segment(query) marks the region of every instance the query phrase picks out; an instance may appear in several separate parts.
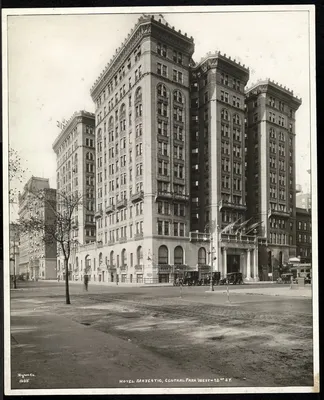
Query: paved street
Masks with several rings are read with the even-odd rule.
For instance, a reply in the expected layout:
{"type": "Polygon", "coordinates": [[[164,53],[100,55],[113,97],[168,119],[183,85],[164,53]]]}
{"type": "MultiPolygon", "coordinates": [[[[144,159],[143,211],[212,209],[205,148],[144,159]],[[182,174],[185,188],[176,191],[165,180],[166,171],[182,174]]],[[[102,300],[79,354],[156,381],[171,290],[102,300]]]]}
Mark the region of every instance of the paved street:
{"type": "Polygon", "coordinates": [[[114,387],[255,386],[312,386],[312,323],[310,289],[293,290],[286,286],[273,284],[230,286],[230,303],[226,293],[226,287],[216,287],[215,292],[209,293],[207,287],[143,287],[90,285],[87,293],[80,284],[70,284],[72,305],[64,305],[64,282],[18,282],[18,290],[11,290],[12,388],[67,388],[114,387]],[[32,374],[24,380],[19,374],[32,374]]]}

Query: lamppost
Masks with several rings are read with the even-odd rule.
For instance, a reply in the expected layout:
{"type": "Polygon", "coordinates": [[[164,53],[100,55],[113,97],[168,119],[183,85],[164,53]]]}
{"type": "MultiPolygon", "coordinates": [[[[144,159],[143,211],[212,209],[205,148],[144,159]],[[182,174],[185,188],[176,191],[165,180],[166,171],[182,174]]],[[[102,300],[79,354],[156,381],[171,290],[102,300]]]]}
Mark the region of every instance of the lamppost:
{"type": "MultiPolygon", "coordinates": [[[[209,255],[210,253],[210,291],[214,291],[213,280],[213,258],[214,260],[213,254],[215,251],[214,247],[213,246],[213,236],[212,232],[207,233],[207,232],[205,232],[203,240],[206,241],[210,240],[209,241],[210,245],[209,255]]],[[[207,231],[206,230],[209,225],[208,223],[205,228],[205,231],[207,231]]],[[[216,260],[216,257],[215,258],[216,260]]]]}
{"type": "Polygon", "coordinates": [[[13,263],[13,288],[15,289],[17,288],[16,279],[16,244],[15,240],[12,247],[13,249],[13,253],[11,258],[10,256],[10,261],[14,262],[13,263]]]}

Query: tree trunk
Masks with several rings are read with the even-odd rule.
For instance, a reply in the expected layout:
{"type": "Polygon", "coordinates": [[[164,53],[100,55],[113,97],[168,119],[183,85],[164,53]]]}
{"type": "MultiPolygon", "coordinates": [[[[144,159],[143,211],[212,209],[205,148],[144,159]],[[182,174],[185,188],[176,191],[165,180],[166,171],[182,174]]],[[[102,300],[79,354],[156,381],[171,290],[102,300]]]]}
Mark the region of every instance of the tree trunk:
{"type": "Polygon", "coordinates": [[[69,289],[69,276],[68,263],[68,259],[66,259],[64,260],[65,268],[65,286],[66,300],[66,304],[71,304],[70,300],[69,289]]]}

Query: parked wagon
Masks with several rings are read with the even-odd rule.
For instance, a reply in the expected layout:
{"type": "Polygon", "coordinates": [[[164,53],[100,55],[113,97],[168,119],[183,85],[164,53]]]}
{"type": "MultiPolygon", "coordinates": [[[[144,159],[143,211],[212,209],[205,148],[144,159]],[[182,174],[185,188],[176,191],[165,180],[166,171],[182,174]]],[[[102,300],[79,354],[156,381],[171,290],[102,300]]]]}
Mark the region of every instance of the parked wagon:
{"type": "Polygon", "coordinates": [[[235,272],[231,273],[228,273],[225,278],[221,279],[219,283],[223,285],[229,283],[227,284],[232,284],[234,285],[239,284],[243,284],[243,276],[241,272],[235,272]]]}

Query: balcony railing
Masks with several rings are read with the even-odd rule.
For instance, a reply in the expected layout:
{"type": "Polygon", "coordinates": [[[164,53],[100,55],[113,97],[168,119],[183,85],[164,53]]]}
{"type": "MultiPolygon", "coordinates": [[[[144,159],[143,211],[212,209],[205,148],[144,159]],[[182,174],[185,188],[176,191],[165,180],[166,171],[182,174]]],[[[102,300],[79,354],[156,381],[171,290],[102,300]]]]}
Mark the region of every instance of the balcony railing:
{"type": "Polygon", "coordinates": [[[115,240],[109,240],[108,242],[108,246],[109,244],[110,246],[115,244],[115,240]]]}
{"type": "Polygon", "coordinates": [[[174,199],[178,201],[187,201],[185,202],[189,201],[189,196],[184,194],[178,193],[174,193],[173,196],[174,199]]]}
{"type": "Polygon", "coordinates": [[[116,205],[116,208],[119,209],[123,208],[127,206],[127,199],[121,199],[123,200],[119,200],[116,205]]]}
{"type": "Polygon", "coordinates": [[[226,201],[221,201],[220,207],[223,208],[237,209],[241,210],[245,210],[247,209],[246,205],[241,204],[237,203],[234,203],[226,201]]]}
{"type": "Polygon", "coordinates": [[[71,225],[73,229],[79,228],[78,227],[78,222],[77,221],[73,221],[71,225]]]}
{"type": "Polygon", "coordinates": [[[97,241],[97,247],[99,248],[103,247],[103,242],[101,241],[97,241]]]}
{"type": "Polygon", "coordinates": [[[240,235],[232,234],[223,234],[225,233],[221,234],[221,240],[223,241],[232,242],[236,242],[252,244],[255,243],[255,236],[240,235]]]}
{"type": "Polygon", "coordinates": [[[127,237],[122,237],[119,239],[119,243],[126,243],[127,241],[127,237]]]}
{"type": "Polygon", "coordinates": [[[143,271],[143,264],[136,264],[135,266],[135,270],[138,271],[143,271]]]}
{"type": "Polygon", "coordinates": [[[107,264],[107,269],[110,270],[116,270],[116,265],[114,264],[107,264]]]}
{"type": "Polygon", "coordinates": [[[173,196],[171,192],[165,191],[158,191],[156,197],[156,199],[172,199],[173,196]]]}
{"type": "Polygon", "coordinates": [[[102,217],[103,213],[102,210],[98,210],[97,212],[96,210],[95,217],[96,219],[102,217]]]}
{"type": "Polygon", "coordinates": [[[144,196],[144,195],[143,191],[139,191],[141,192],[134,193],[131,197],[131,201],[134,203],[138,202],[139,201],[143,200],[144,196]]]}
{"type": "Polygon", "coordinates": [[[290,216],[290,213],[286,211],[276,210],[272,209],[271,211],[271,215],[283,217],[287,217],[286,218],[290,216]]]}
{"type": "Polygon", "coordinates": [[[105,212],[106,214],[110,214],[114,212],[115,208],[115,207],[114,205],[110,205],[106,207],[105,212]]]}
{"type": "Polygon", "coordinates": [[[134,239],[136,240],[144,238],[143,237],[143,232],[139,232],[141,233],[137,233],[134,235],[134,239]]]}
{"type": "Polygon", "coordinates": [[[127,264],[123,264],[125,265],[121,265],[120,268],[121,271],[126,271],[127,269],[127,264]]]}

